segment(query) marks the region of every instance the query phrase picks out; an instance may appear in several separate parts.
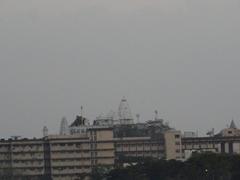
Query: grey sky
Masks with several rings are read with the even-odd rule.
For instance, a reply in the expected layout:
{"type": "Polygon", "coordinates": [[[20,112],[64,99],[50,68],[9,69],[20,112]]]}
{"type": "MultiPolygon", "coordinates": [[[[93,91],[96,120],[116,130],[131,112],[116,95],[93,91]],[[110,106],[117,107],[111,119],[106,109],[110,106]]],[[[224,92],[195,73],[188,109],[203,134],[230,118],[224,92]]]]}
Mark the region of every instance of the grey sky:
{"type": "Polygon", "coordinates": [[[87,118],[93,119],[102,112],[116,110],[122,97],[126,96],[132,109],[133,114],[140,113],[142,121],[154,117],[153,113],[155,109],[162,113],[162,117],[174,127],[181,130],[198,130],[203,134],[213,126],[219,131],[234,117],[237,125],[240,125],[240,35],[240,0],[111,0],[0,0],[0,137],[7,137],[11,135],[34,136],[41,136],[41,130],[44,125],[48,126],[51,133],[59,132],[60,117],[65,116],[71,122],[83,104],[87,118]]]}

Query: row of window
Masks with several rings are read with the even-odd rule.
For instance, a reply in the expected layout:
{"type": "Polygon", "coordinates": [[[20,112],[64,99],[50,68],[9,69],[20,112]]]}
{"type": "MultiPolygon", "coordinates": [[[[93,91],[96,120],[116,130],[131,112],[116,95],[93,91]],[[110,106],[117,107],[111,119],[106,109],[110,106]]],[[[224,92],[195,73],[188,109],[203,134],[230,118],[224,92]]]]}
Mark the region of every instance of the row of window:
{"type": "Polygon", "coordinates": [[[9,159],[10,160],[0,160],[0,163],[8,163],[12,162],[17,163],[29,163],[38,162],[42,162],[45,160],[41,159],[34,159],[30,160],[32,159],[24,160],[13,160],[13,161],[9,159]]]}
{"type": "Polygon", "coordinates": [[[213,144],[192,144],[190,145],[185,145],[185,147],[190,148],[213,148],[216,146],[213,144]]]}
{"type": "Polygon", "coordinates": [[[139,143],[134,144],[130,143],[129,144],[123,143],[125,144],[117,144],[115,145],[116,147],[129,146],[129,145],[134,146],[147,146],[145,147],[152,146],[161,146],[164,144],[155,143],[151,143],[137,144],[139,143]]]}
{"type": "MultiPolygon", "coordinates": [[[[51,161],[54,163],[65,163],[69,162],[74,163],[84,162],[83,159],[75,158],[77,159],[55,159],[51,161]]],[[[90,156],[89,158],[85,158],[85,161],[87,161],[91,159],[90,156]]]]}
{"type": "Polygon", "coordinates": [[[134,147],[137,148],[137,147],[141,148],[139,147],[143,148],[143,147],[147,148],[156,147],[162,148],[164,147],[158,144],[142,145],[144,144],[118,144],[115,146],[119,148],[122,147],[134,147]]]}
{"type": "Polygon", "coordinates": [[[54,167],[51,169],[56,170],[60,170],[58,171],[62,170],[60,171],[67,170],[73,170],[74,169],[79,170],[84,169],[88,169],[91,167],[89,166],[81,165],[83,166],[70,166],[58,167],[54,167]]]}
{"type": "Polygon", "coordinates": [[[77,151],[60,151],[56,152],[52,151],[51,154],[54,155],[61,155],[65,154],[74,155],[89,154],[90,153],[89,149],[88,151],[79,151],[81,152],[77,151]]]}
{"type": "Polygon", "coordinates": [[[25,148],[29,148],[27,147],[31,148],[34,147],[38,148],[42,147],[42,144],[7,144],[1,145],[0,143],[0,149],[3,148],[13,147],[18,148],[18,147],[25,148]]]}
{"type": "Polygon", "coordinates": [[[71,147],[74,146],[78,147],[87,146],[90,144],[88,143],[54,143],[50,145],[53,147],[57,147],[55,146],[59,147],[57,146],[63,147],[67,146],[71,147]]]}
{"type": "Polygon", "coordinates": [[[164,151],[153,151],[155,152],[147,151],[139,151],[135,152],[137,151],[131,151],[133,152],[130,151],[126,153],[129,154],[141,154],[145,155],[146,153],[146,155],[155,154],[164,154],[164,151]]]}

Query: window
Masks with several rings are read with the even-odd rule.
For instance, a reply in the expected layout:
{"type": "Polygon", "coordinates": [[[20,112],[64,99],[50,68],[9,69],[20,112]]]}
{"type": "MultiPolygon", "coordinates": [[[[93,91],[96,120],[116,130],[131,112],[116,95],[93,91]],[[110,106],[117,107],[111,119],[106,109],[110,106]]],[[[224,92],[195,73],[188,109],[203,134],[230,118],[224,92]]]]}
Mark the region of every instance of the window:
{"type": "Polygon", "coordinates": [[[175,136],[176,140],[178,138],[180,138],[180,136],[181,135],[177,134],[175,136]]]}
{"type": "Polygon", "coordinates": [[[180,150],[178,149],[176,149],[176,153],[180,153],[180,150]]]}
{"type": "Polygon", "coordinates": [[[180,145],[180,142],[177,142],[174,144],[179,145],[180,145]]]}

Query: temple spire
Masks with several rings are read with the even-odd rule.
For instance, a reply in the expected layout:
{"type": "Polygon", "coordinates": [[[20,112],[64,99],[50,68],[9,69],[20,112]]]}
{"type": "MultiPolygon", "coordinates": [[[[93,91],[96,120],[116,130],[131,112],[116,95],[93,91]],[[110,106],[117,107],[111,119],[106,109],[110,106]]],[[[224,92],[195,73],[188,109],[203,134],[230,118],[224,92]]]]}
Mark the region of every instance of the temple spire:
{"type": "Polygon", "coordinates": [[[238,129],[237,128],[235,124],[234,119],[232,119],[231,123],[230,128],[234,129],[238,129]]]}
{"type": "Polygon", "coordinates": [[[120,119],[120,124],[133,124],[133,119],[130,107],[128,103],[126,98],[124,97],[123,97],[120,103],[118,111],[119,121],[120,119]]]}

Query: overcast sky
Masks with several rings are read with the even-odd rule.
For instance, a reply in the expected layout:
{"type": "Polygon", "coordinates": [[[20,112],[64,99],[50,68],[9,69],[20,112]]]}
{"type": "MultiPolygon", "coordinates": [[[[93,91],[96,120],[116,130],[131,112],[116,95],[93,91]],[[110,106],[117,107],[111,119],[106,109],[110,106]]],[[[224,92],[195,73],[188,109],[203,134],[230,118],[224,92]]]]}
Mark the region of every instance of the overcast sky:
{"type": "Polygon", "coordinates": [[[233,117],[239,127],[240,125],[240,0],[0,0],[0,137],[7,137],[14,135],[20,135],[26,137],[41,137],[43,125],[48,126],[50,133],[58,133],[62,116],[66,116],[69,122],[73,121],[75,116],[80,112],[80,107],[84,105],[84,114],[92,120],[101,113],[106,113],[110,110],[117,110],[121,97],[126,96],[134,116],[139,112],[141,121],[153,119],[155,109],[159,111],[164,119],[177,129],[199,131],[202,135],[213,127],[217,130],[227,127],[233,117]]]}

